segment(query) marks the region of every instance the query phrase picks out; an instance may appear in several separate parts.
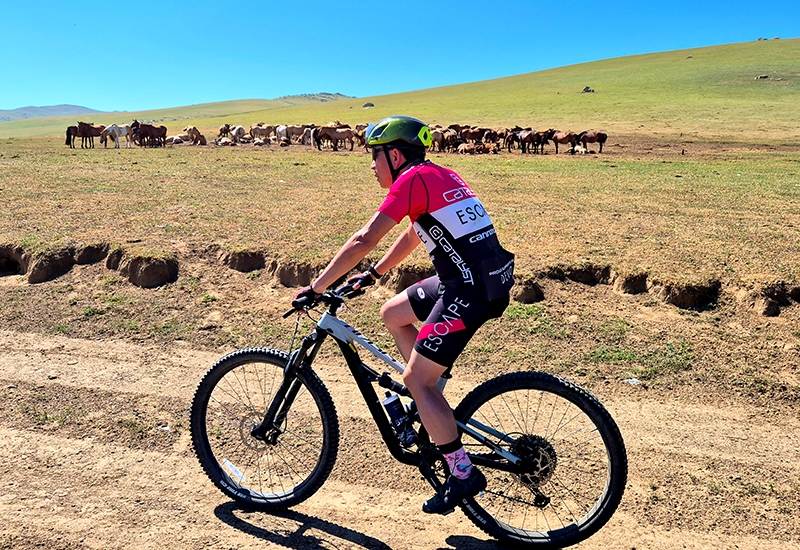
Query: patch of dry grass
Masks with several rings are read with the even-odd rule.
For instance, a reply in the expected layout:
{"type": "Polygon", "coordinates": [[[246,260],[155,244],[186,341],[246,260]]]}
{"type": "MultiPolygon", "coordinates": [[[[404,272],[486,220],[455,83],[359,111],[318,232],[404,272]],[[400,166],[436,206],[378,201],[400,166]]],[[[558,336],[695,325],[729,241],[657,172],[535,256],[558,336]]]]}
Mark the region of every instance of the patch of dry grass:
{"type": "MultiPolygon", "coordinates": [[[[534,272],[550,266],[606,265],[621,273],[646,272],[656,280],[693,283],[712,279],[733,282],[797,281],[800,276],[800,154],[791,148],[709,146],[696,143],[648,145],[633,136],[612,139],[602,155],[522,155],[518,153],[474,157],[432,155],[433,160],[456,170],[470,183],[490,211],[504,244],[518,255],[520,272],[534,272]]],[[[385,195],[373,178],[365,152],[321,153],[302,146],[285,149],[195,147],[71,150],[51,139],[5,140],[0,150],[1,240],[36,251],[71,243],[86,244],[100,242],[149,250],[151,255],[218,245],[227,250],[261,250],[269,257],[316,264],[326,261],[352,232],[367,220],[385,195]]],[[[425,254],[418,249],[411,261],[426,264],[425,254]]]]}

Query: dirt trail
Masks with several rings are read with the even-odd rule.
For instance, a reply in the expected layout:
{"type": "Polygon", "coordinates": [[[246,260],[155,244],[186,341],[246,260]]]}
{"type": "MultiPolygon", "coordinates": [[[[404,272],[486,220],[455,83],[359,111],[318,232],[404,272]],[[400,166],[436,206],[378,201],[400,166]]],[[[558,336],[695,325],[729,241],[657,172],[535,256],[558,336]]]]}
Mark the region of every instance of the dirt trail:
{"type": "MultiPolygon", "coordinates": [[[[3,461],[0,498],[0,545],[11,548],[75,549],[135,548],[139,549],[258,548],[404,549],[497,548],[459,512],[442,518],[424,515],[419,509],[429,491],[411,468],[392,462],[339,366],[323,362],[319,371],[336,402],[345,440],[333,476],[315,497],[280,516],[241,511],[214,488],[201,471],[190,447],[187,413],[195,385],[218,354],[194,351],[184,345],[143,346],[117,341],[82,340],[0,331],[0,397],[4,412],[0,428],[0,455],[3,461]]],[[[576,548],[669,549],[800,549],[796,516],[798,480],[800,476],[800,421],[796,415],[738,405],[724,406],[661,397],[653,400],[642,388],[620,383],[622,387],[600,396],[617,419],[627,443],[630,460],[630,479],[621,508],[602,531],[576,548]],[[715,493],[715,486],[736,486],[757,496],[738,512],[715,493]]],[[[447,391],[456,396],[472,382],[465,371],[447,391]]]]}

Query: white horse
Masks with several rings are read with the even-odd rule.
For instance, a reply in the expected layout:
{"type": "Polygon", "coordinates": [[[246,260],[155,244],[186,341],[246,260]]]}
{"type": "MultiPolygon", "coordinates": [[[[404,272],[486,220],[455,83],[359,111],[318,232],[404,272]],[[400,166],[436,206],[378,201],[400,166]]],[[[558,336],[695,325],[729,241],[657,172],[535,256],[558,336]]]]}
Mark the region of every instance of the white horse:
{"type": "Polygon", "coordinates": [[[246,131],[243,126],[239,125],[238,126],[230,128],[230,133],[231,137],[234,142],[240,142],[247,132],[246,131]]]}
{"type": "Polygon", "coordinates": [[[127,139],[126,148],[130,148],[131,146],[132,131],[130,125],[123,125],[121,126],[113,124],[104,129],[100,137],[100,143],[106,147],[107,145],[108,136],[111,136],[115,142],[115,148],[120,148],[120,144],[119,139],[124,136],[127,139]]]}

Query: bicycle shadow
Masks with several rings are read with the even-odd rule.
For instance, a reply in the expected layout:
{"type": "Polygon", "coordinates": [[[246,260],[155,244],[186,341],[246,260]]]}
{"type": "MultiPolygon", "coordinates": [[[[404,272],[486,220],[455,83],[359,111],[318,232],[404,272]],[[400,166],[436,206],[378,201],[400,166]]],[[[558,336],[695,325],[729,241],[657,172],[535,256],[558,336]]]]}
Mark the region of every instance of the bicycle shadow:
{"type": "Polygon", "coordinates": [[[310,532],[315,530],[346,541],[366,549],[385,550],[393,550],[390,546],[379,540],[364,534],[318,518],[289,510],[280,512],[272,512],[268,514],[240,506],[235,503],[229,502],[215,507],[214,514],[219,520],[240,531],[265,541],[297,550],[317,549],[328,547],[331,541],[317,536],[310,532]],[[288,521],[283,522],[274,529],[268,529],[247,521],[242,516],[251,514],[260,517],[280,518],[288,521]]]}
{"type": "Polygon", "coordinates": [[[507,546],[493,539],[486,540],[464,535],[451,535],[445,539],[445,542],[451,546],[448,548],[441,548],[438,550],[450,550],[454,549],[459,550],[504,550],[512,547],[507,546]]]}
{"type": "MultiPolygon", "coordinates": [[[[224,523],[244,533],[265,541],[296,550],[307,550],[328,547],[333,541],[319,537],[310,532],[315,530],[370,550],[394,550],[389,545],[378,539],[328,521],[290,510],[265,514],[261,512],[243,507],[233,502],[218,505],[214,511],[215,516],[224,523]],[[286,521],[272,529],[264,528],[248,521],[241,516],[251,514],[260,517],[268,517],[286,521]]],[[[492,540],[483,540],[468,536],[454,535],[445,539],[449,546],[438,550],[498,550],[505,547],[492,540]]]]}

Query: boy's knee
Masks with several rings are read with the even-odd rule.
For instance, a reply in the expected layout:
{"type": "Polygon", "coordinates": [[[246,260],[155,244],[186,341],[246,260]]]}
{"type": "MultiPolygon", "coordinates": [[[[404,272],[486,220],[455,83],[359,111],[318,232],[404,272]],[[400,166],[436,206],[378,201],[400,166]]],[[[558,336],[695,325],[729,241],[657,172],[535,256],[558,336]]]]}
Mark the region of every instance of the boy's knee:
{"type": "Polygon", "coordinates": [[[406,369],[403,373],[402,378],[405,385],[410,388],[436,388],[440,377],[445,368],[428,360],[421,362],[410,362],[406,369]]]}
{"type": "Polygon", "coordinates": [[[386,326],[398,327],[407,325],[414,322],[404,318],[402,306],[396,302],[397,301],[393,299],[384,303],[380,310],[380,314],[383,322],[386,326]]]}
{"type": "Polygon", "coordinates": [[[385,325],[390,318],[391,318],[391,314],[390,313],[391,309],[389,306],[389,302],[385,302],[380,309],[380,315],[384,323],[385,325]]]}
{"type": "Polygon", "coordinates": [[[404,372],[402,376],[403,383],[407,386],[412,393],[419,388],[424,386],[423,378],[413,369],[407,368],[404,372]]]}

